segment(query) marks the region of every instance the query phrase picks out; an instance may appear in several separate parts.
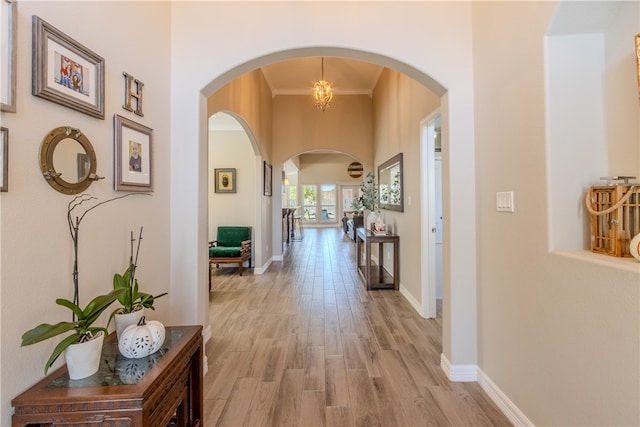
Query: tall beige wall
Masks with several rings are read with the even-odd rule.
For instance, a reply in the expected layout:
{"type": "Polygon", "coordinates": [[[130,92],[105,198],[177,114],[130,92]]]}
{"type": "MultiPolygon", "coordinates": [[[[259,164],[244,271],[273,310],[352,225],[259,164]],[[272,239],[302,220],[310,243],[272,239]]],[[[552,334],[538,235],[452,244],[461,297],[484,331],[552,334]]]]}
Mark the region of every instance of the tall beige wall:
{"type": "MultiPolygon", "coordinates": [[[[168,290],[169,295],[156,301],[156,310],[148,316],[170,324],[170,302],[180,290],[170,288],[170,159],[169,40],[170,3],[158,3],[151,7],[145,2],[26,2],[18,2],[17,103],[17,113],[1,113],[1,126],[9,128],[9,191],[0,195],[1,263],[0,285],[1,317],[0,349],[2,362],[0,366],[0,426],[10,425],[10,400],[19,393],[32,385],[43,376],[44,365],[58,340],[54,339],[25,348],[20,347],[22,333],[40,323],[71,320],[71,311],[55,304],[55,298],[72,299],[73,251],[66,218],[68,204],[73,198],[54,191],[43,178],[38,164],[40,143],[53,127],[67,125],[81,129],[94,146],[97,158],[97,173],[106,178],[92,184],[86,191],[101,202],[126,193],[113,191],[114,132],[113,117],[118,114],[153,129],[152,158],[154,191],[148,196],[134,196],[101,206],[87,214],[81,223],[79,239],[79,277],[81,306],[87,304],[91,297],[111,291],[114,272],[123,272],[128,262],[130,232],[144,228],[137,275],[141,288],[154,294],[168,290]],[[36,15],[104,58],[105,62],[105,120],[98,119],[31,95],[32,15],[36,15]],[[124,110],[124,71],[144,82],[143,118],[124,110]]],[[[188,311],[192,307],[177,307],[188,311]]],[[[61,357],[55,367],[64,362],[61,357]]]]}
{"type": "Polygon", "coordinates": [[[422,169],[426,166],[421,164],[421,122],[440,107],[440,98],[421,84],[403,74],[385,68],[374,92],[373,112],[374,134],[375,170],[377,179],[377,166],[399,153],[403,153],[403,182],[404,212],[381,210],[381,216],[384,222],[400,236],[400,253],[405,254],[401,259],[400,268],[400,283],[403,291],[413,303],[421,305],[422,299],[421,263],[416,261],[421,259],[421,203],[422,169]]]}
{"type": "MultiPolygon", "coordinates": [[[[571,257],[550,251],[547,230],[548,193],[553,187],[566,185],[564,181],[547,182],[548,154],[545,124],[545,33],[554,15],[556,4],[547,2],[474,2],[474,68],[477,162],[476,186],[478,205],[478,286],[479,364],[482,380],[489,378],[534,425],[636,425],[640,424],[639,283],[638,264],[632,259],[610,262],[607,257],[578,252],[571,257]],[[511,214],[496,212],[497,191],[514,191],[515,212],[511,214]]],[[[578,184],[572,188],[577,203],[549,218],[553,222],[561,215],[574,215],[582,206],[583,189],[578,184]]],[[[562,167],[577,174],[583,174],[582,163],[567,161],[562,167]]],[[[632,56],[632,41],[637,25],[628,29],[628,54],[632,56]]],[[[609,104],[607,117],[628,113],[609,104]]],[[[637,92],[637,83],[631,78],[627,83],[628,92],[637,92]]],[[[572,144],[571,135],[567,135],[564,144],[572,144]]],[[[583,185],[589,186],[589,178],[583,176],[583,185]]],[[[569,113],[564,121],[576,120],[569,113]]],[[[572,19],[582,15],[574,12],[572,19]]]]}
{"type": "Polygon", "coordinates": [[[348,154],[362,162],[366,169],[371,168],[373,155],[372,144],[372,122],[371,97],[364,95],[335,96],[330,109],[324,112],[317,110],[313,104],[311,96],[296,95],[298,96],[276,96],[273,101],[273,122],[274,142],[273,155],[275,163],[282,163],[293,156],[310,150],[334,150],[348,154]]]}

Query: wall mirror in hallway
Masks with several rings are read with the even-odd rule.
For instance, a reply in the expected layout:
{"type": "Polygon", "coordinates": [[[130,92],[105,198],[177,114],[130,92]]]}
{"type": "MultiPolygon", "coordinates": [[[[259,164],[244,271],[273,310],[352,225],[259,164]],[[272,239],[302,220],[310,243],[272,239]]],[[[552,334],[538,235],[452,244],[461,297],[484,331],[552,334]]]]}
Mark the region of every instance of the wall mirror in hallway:
{"type": "Polygon", "coordinates": [[[378,184],[380,209],[392,210],[393,211],[403,212],[404,208],[403,201],[403,155],[400,153],[378,166],[378,184]]]}

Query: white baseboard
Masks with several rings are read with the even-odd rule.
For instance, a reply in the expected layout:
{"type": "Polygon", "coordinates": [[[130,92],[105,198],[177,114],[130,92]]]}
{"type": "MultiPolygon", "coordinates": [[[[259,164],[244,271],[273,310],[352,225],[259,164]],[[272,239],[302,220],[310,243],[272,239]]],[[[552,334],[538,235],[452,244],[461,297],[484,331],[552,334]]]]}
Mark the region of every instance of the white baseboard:
{"type": "Polygon", "coordinates": [[[211,339],[212,335],[211,327],[209,324],[208,326],[204,328],[202,333],[203,337],[203,345],[206,345],[209,340],[211,339]]]}
{"type": "Polygon", "coordinates": [[[520,410],[498,387],[477,365],[452,365],[445,356],[441,353],[441,367],[449,379],[454,382],[471,382],[476,381],[487,394],[490,399],[494,402],[509,420],[517,427],[533,427],[534,425],[520,410]]]}
{"type": "Polygon", "coordinates": [[[535,426],[520,410],[497,386],[481,369],[478,369],[478,383],[492,400],[501,410],[510,421],[517,427],[524,427],[535,426]]]}
{"type": "Polygon", "coordinates": [[[423,317],[423,312],[421,303],[417,301],[405,287],[400,284],[399,289],[400,292],[404,297],[416,311],[417,312],[423,317]]]}
{"type": "Polygon", "coordinates": [[[452,365],[444,355],[445,354],[441,354],[441,368],[446,374],[450,381],[457,382],[473,382],[477,381],[478,375],[478,369],[477,365],[452,365]]]}
{"type": "Polygon", "coordinates": [[[256,275],[260,275],[264,274],[272,263],[273,259],[274,258],[270,258],[262,267],[257,267],[257,266],[253,268],[253,274],[256,275]]]}

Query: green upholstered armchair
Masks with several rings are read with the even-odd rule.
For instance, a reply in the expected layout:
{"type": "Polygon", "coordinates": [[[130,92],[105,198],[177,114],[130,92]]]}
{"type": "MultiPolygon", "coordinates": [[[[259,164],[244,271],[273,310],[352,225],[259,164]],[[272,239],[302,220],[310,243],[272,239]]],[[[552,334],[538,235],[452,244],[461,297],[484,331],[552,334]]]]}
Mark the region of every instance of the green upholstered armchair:
{"type": "Polygon", "coordinates": [[[248,226],[218,226],[216,240],[209,242],[209,265],[216,264],[217,268],[221,264],[227,264],[234,263],[238,264],[239,273],[242,277],[243,271],[243,265],[245,261],[249,261],[249,268],[251,268],[251,241],[252,227],[248,226]]]}

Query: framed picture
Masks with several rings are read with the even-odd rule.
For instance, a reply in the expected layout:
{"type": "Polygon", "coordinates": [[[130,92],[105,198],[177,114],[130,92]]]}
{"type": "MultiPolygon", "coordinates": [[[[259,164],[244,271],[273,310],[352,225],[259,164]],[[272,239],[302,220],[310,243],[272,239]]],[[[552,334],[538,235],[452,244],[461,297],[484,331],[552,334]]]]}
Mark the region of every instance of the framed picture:
{"type": "Polygon", "coordinates": [[[0,111],[9,112],[16,112],[16,98],[15,94],[16,90],[17,28],[17,4],[15,0],[1,0],[0,17],[1,18],[0,25],[1,36],[0,45],[0,63],[2,68],[0,71],[1,80],[0,87],[0,111]]]}
{"type": "Polygon", "coordinates": [[[8,129],[0,126],[0,166],[2,169],[0,172],[0,192],[8,192],[8,129]]]}
{"type": "Polygon", "coordinates": [[[104,119],[104,59],[46,22],[34,15],[32,19],[33,43],[32,89],[34,95],[98,118],[104,119]]]}
{"type": "Polygon", "coordinates": [[[118,191],[137,191],[146,192],[153,191],[152,182],[152,145],[153,130],[147,127],[115,114],[114,119],[115,173],[114,178],[114,188],[118,191]]]}
{"type": "Polygon", "coordinates": [[[265,160],[264,162],[264,195],[267,196],[271,196],[272,194],[272,165],[268,164],[265,160]]]}
{"type": "Polygon", "coordinates": [[[215,189],[215,193],[236,193],[236,168],[214,168],[215,189]]]}

